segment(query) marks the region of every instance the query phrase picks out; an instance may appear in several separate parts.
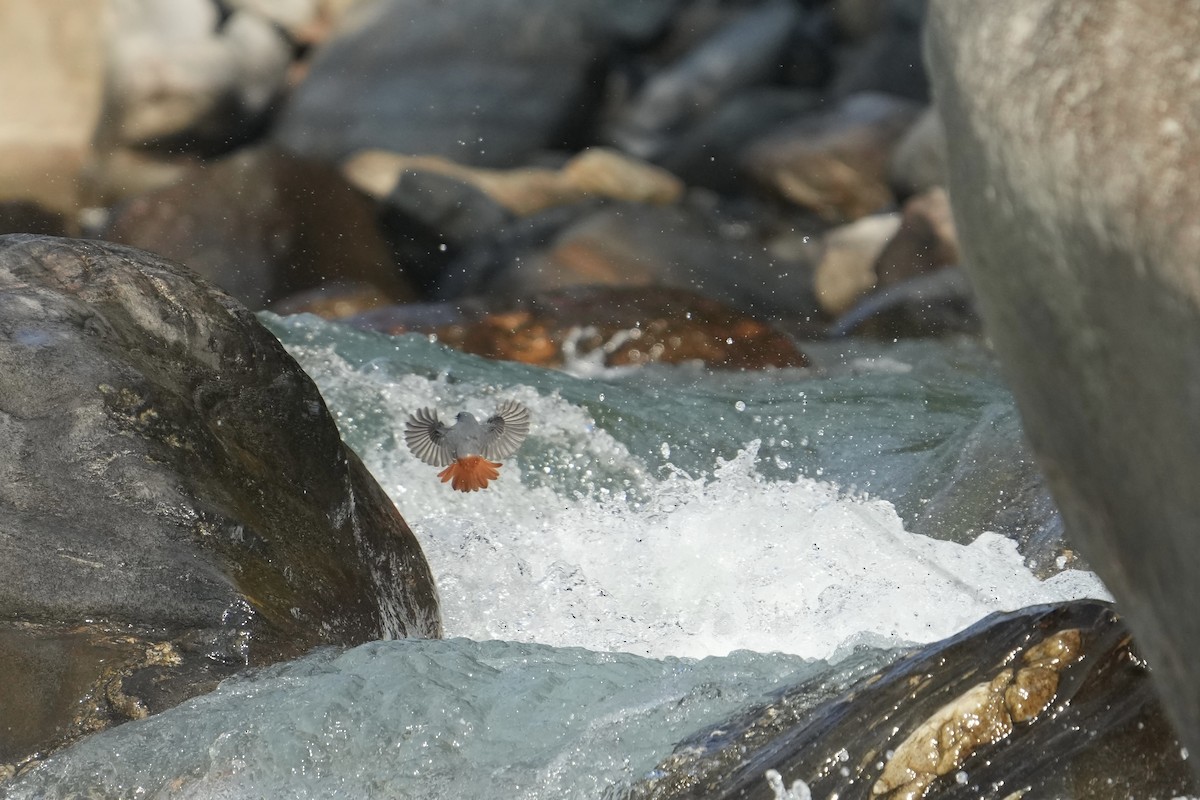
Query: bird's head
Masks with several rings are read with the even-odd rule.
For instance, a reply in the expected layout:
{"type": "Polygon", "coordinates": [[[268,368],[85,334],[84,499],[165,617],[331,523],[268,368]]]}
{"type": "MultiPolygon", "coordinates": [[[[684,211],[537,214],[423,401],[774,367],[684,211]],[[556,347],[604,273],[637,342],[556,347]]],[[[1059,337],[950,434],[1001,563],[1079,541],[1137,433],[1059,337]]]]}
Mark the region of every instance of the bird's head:
{"type": "Polygon", "coordinates": [[[465,411],[461,411],[456,416],[456,422],[472,421],[476,421],[474,417],[471,413],[465,411]]]}

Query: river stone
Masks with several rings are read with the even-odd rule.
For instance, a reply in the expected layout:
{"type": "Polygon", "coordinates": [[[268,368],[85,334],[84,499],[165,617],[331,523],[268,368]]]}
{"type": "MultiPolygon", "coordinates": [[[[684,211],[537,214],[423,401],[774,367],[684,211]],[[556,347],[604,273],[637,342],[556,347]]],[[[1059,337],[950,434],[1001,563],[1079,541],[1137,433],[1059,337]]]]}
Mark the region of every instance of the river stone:
{"type": "Polygon", "coordinates": [[[624,108],[608,134],[621,148],[644,158],[660,158],[673,149],[674,136],[711,112],[722,102],[749,87],[765,82],[778,72],[782,51],[800,20],[801,10],[792,2],[770,0],[743,13],[692,49],[676,63],[652,76],[624,108]]]}
{"type": "Polygon", "coordinates": [[[780,773],[786,786],[802,779],[816,798],[879,798],[885,800],[1008,798],[1148,798],[1193,795],[1196,787],[1126,627],[1106,603],[1085,600],[994,614],[959,634],[915,651],[873,674],[871,650],[851,656],[831,674],[781,689],[774,700],[692,735],[624,796],[629,800],[734,799],[781,800],[764,778],[769,769],[780,773]]]}
{"type": "Polygon", "coordinates": [[[752,144],[744,154],[746,169],[763,188],[819,215],[830,223],[848,222],[888,208],[896,201],[888,182],[887,167],[896,145],[919,115],[919,106],[900,98],[878,92],[850,96],[827,111],[802,116],[793,123],[781,126],[752,144]]]}
{"type": "Polygon", "coordinates": [[[813,315],[817,310],[809,289],[808,263],[785,262],[764,251],[762,245],[749,234],[730,235],[726,217],[719,211],[696,202],[662,206],[609,203],[561,229],[547,248],[514,256],[464,294],[499,294],[516,297],[574,286],[596,285],[682,288],[700,293],[745,313],[764,318],[813,315]]]}
{"type": "Polygon", "coordinates": [[[6,456],[0,463],[0,652],[1,765],[46,752],[87,732],[161,710],[204,690],[235,669],[296,657],[319,645],[352,645],[382,637],[441,635],[436,589],[418,543],[391,501],[342,439],[313,382],[248,311],[177,264],[130,247],[46,236],[8,235],[0,239],[0,421],[6,456]]]}
{"type": "Polygon", "coordinates": [[[107,44],[106,99],[102,129],[98,138],[106,144],[136,146],[145,144],[200,145],[222,152],[232,141],[243,140],[262,126],[284,89],[293,51],[287,38],[273,22],[247,10],[224,8],[210,0],[120,0],[108,3],[111,20],[107,44]]]}
{"type": "Polygon", "coordinates": [[[719,302],[687,290],[661,287],[649,292],[640,287],[584,286],[532,295],[508,302],[491,298],[466,298],[453,304],[410,304],[367,311],[347,321],[354,326],[393,334],[419,332],[435,336],[440,343],[482,356],[557,368],[573,362],[586,362],[610,367],[690,363],[717,369],[755,369],[808,366],[808,359],[787,336],[766,321],[731,309],[719,302]]]}
{"type": "Polygon", "coordinates": [[[383,149],[410,155],[439,155],[461,164],[494,167],[518,166],[539,149],[572,147],[582,142],[599,107],[603,65],[615,42],[649,35],[666,22],[675,0],[400,0],[359,4],[344,17],[337,33],[316,54],[309,74],[290,99],[275,133],[277,140],[296,153],[336,160],[363,149],[383,149]]]}
{"type": "Polygon", "coordinates": [[[687,185],[705,187],[724,194],[744,193],[752,185],[743,163],[743,153],[753,141],[764,136],[776,127],[813,111],[822,103],[823,98],[817,91],[778,86],[762,86],[739,91],[705,117],[680,132],[672,145],[659,159],[660,164],[685,181],[687,185]]]}
{"type": "Polygon", "coordinates": [[[839,56],[839,66],[831,90],[833,96],[846,96],[866,92],[881,92],[925,103],[929,98],[929,83],[921,56],[922,26],[925,13],[926,0],[889,0],[884,3],[883,25],[863,41],[854,43],[839,56]]]}
{"type": "Polygon", "coordinates": [[[963,255],[980,299],[981,314],[1003,362],[1029,436],[1064,518],[1066,530],[1115,596],[1151,666],[1168,710],[1191,754],[1200,753],[1200,614],[1200,542],[1198,538],[1200,457],[1200,217],[1200,107],[1195,98],[1200,50],[1200,14],[1193,0],[1132,0],[1125,2],[1022,0],[1001,4],[936,0],[930,4],[928,56],[949,150],[950,189],[963,255]]]}
{"type": "Polygon", "coordinates": [[[657,204],[669,204],[679,201],[684,193],[684,184],[668,171],[609,148],[593,146],[569,158],[560,168],[526,167],[503,170],[464,166],[437,156],[411,156],[375,150],[362,152],[342,163],[342,171],[349,181],[364,192],[401,208],[413,206],[414,213],[431,219],[446,215],[445,210],[422,214],[419,207],[428,203],[430,198],[418,196],[406,199],[405,178],[417,173],[429,172],[448,177],[476,188],[511,215],[529,215],[560,205],[578,202],[594,197],[657,204]]]}
{"type": "Polygon", "coordinates": [[[352,187],[331,165],[278,152],[274,147],[244,148],[227,157],[189,166],[175,183],[131,198],[115,208],[102,238],[146,249],[183,263],[254,310],[281,298],[333,282],[356,282],[373,286],[381,302],[415,299],[415,289],[394,262],[392,251],[378,227],[376,204],[352,187]]]}
{"type": "Polygon", "coordinates": [[[81,204],[79,176],[94,158],[93,140],[105,98],[105,53],[102,33],[109,4],[101,0],[6,0],[0,4],[0,94],[5,110],[0,121],[0,200],[28,200],[59,213],[74,213],[81,204]]]}
{"type": "Polygon", "coordinates": [[[900,227],[879,254],[873,267],[880,287],[891,286],[913,277],[945,267],[959,264],[961,260],[948,193],[941,187],[936,187],[907,199],[902,209],[900,227]]]}
{"type": "Polygon", "coordinates": [[[876,261],[900,228],[901,216],[897,212],[868,216],[830,230],[823,236],[823,251],[814,273],[814,292],[822,310],[836,317],[848,310],[877,284],[876,261]]]}

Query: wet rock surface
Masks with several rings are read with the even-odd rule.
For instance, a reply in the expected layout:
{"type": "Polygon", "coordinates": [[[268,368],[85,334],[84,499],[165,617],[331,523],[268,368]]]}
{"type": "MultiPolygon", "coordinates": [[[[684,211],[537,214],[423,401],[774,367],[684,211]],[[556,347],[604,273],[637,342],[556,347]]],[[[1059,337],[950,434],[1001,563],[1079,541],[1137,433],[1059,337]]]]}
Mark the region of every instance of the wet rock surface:
{"type": "MultiPolygon", "coordinates": [[[[925,336],[978,329],[974,284],[982,283],[998,348],[1012,360],[1018,397],[1069,517],[1173,689],[1171,709],[1200,751],[1200,703],[1190,669],[1200,631],[1178,611],[1198,605],[1190,521],[1200,517],[1191,481],[1200,444],[1194,413],[1197,326],[1189,139],[1192,103],[1185,91],[1194,13],[1172,0],[1170,15],[1142,0],[1112,11],[1087,3],[1017,3],[1024,28],[993,8],[972,17],[954,0],[931,3],[935,76],[949,114],[934,115],[919,51],[925,0],[709,2],[705,0],[392,0],[207,0],[123,2],[108,24],[101,4],[13,0],[0,11],[0,88],[12,112],[0,133],[1,226],[28,232],[84,232],[138,244],[189,264],[254,309],[309,310],[381,330],[419,330],[476,353],[554,366],[582,357],[605,366],[700,360],[713,367],[755,368],[803,364],[804,338],[925,336]],[[904,222],[834,269],[848,223],[896,218],[904,222]],[[1147,91],[1104,55],[1125,48],[1163,80],[1147,91]],[[951,231],[943,188],[954,186],[961,231],[951,231]],[[1057,84],[1078,88],[1076,106],[1047,94],[1057,84]],[[1126,171],[1131,147],[1150,156],[1126,171]],[[1122,47],[1097,44],[1107,30],[1122,47]]],[[[276,575],[258,555],[286,545],[259,531],[351,491],[379,530],[406,530],[351,453],[342,453],[290,361],[257,407],[226,387],[279,348],[249,333],[250,353],[214,341],[235,374],[214,373],[211,346],[188,335],[208,373],[143,356],[179,353],[176,334],[144,339],[122,330],[175,330],[191,308],[172,270],[153,260],[105,290],[128,298],[157,293],[165,304],[118,325],[85,304],[54,306],[70,333],[122,343],[112,377],[97,372],[114,355],[35,363],[59,378],[9,420],[72,404],[52,448],[26,447],[0,483],[17,504],[29,464],[61,452],[63,475],[91,463],[96,484],[44,490],[37,507],[58,508],[79,541],[11,555],[43,592],[0,624],[16,686],[3,698],[32,720],[0,759],[169,705],[245,662],[243,630],[263,660],[289,656],[318,641],[358,641],[381,630],[361,562],[345,568],[351,599],[322,595],[294,602],[297,584],[328,588],[322,570],[276,575]],[[175,520],[160,549],[104,555],[88,539],[118,499],[152,522],[155,496],[175,520]],[[296,401],[284,427],[323,431],[302,443],[263,445],[255,418],[231,438],[221,415],[233,407],[280,415],[273,398],[286,389],[296,401]],[[188,574],[192,592],[152,592],[172,604],[154,619],[128,617],[141,571],[126,568],[161,555],[157,587],[188,574]],[[209,531],[202,571],[175,549],[182,531],[209,531]],[[104,418],[114,426],[110,445],[79,437],[79,422],[104,418]],[[279,481],[322,488],[294,509],[279,481]],[[62,582],[89,587],[66,607],[52,590],[62,582]],[[97,487],[146,484],[141,499],[97,487]],[[220,469],[205,479],[190,460],[214,459],[220,469]],[[334,616],[320,636],[292,630],[334,616]],[[162,440],[142,452],[127,446],[150,433],[162,440]],[[256,509],[265,495],[281,503],[267,518],[256,509]],[[278,476],[271,452],[300,473],[278,476]],[[145,478],[151,462],[175,477],[145,478]],[[31,552],[59,571],[40,573],[31,552]]],[[[1010,511],[966,488],[932,497],[920,524],[928,532],[965,513],[1007,528],[1010,511]]],[[[23,242],[45,262],[78,257],[80,274],[136,258],[120,247],[23,242]]],[[[401,616],[428,634],[433,588],[416,562],[395,567],[419,601],[401,616]]],[[[1167,741],[1158,720],[1089,752],[1099,774],[1109,753],[1167,741]]],[[[990,457],[1000,436],[985,418],[967,440],[946,445],[946,460],[990,457]]],[[[11,353],[52,352],[59,341],[0,316],[11,353]]],[[[1048,504],[1041,477],[1013,444],[1013,492],[1048,504]]],[[[1061,533],[1051,524],[1022,534],[1043,544],[1061,533]]],[[[200,292],[196,308],[229,308],[200,292]]],[[[64,534],[43,519],[36,538],[64,534]]],[[[929,791],[958,791],[940,774],[929,791]]]]}
{"type": "Polygon", "coordinates": [[[70,239],[14,235],[0,237],[0,419],[6,448],[0,492],[0,639],[5,678],[0,694],[7,722],[0,734],[0,762],[20,761],[90,731],[169,707],[240,668],[295,657],[320,644],[354,644],[384,636],[438,636],[440,625],[435,587],[419,546],[398,511],[341,438],[313,383],[244,308],[172,262],[132,248],[70,239]]]}
{"type": "Polygon", "coordinates": [[[766,771],[777,770],[786,786],[802,779],[815,797],[948,798],[991,796],[1080,797],[1177,796],[1195,792],[1193,779],[1125,625],[1106,603],[1082,601],[993,615],[954,637],[915,651],[843,691],[840,684],[862,678],[854,665],[822,684],[804,684],[782,690],[778,700],[688,738],[642,782],[625,795],[630,798],[773,798],[766,771]]]}
{"type": "Polygon", "coordinates": [[[1200,752],[1200,687],[1193,668],[1200,658],[1200,619],[1186,610],[1200,607],[1200,551],[1194,531],[1200,504],[1193,477],[1200,473],[1200,422],[1194,398],[1200,397],[1200,235],[1191,211],[1200,203],[1200,143],[1185,133],[1200,123],[1189,82],[1196,63],[1200,21],[1185,3],[1132,2],[1109,7],[1086,3],[1023,2],[977,14],[949,0],[930,4],[929,56],[949,146],[950,187],[964,260],[979,291],[981,311],[1003,362],[1036,454],[1063,514],[1067,531],[1111,590],[1152,665],[1167,708],[1190,752],[1200,752]],[[1128,63],[1162,77],[1151,88],[1131,79],[1128,63]]]}

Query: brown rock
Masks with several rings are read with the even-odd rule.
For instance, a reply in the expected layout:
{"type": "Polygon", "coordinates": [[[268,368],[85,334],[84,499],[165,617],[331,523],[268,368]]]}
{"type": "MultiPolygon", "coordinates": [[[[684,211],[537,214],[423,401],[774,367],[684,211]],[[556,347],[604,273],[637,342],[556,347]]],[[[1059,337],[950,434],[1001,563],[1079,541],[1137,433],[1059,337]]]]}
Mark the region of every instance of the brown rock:
{"type": "Polygon", "coordinates": [[[899,229],[882,250],[874,268],[880,286],[890,286],[912,277],[946,266],[957,265],[960,259],[957,237],[948,195],[943,188],[934,188],[910,199],[904,205],[899,229]]]}
{"type": "Polygon", "coordinates": [[[52,210],[71,213],[80,205],[79,174],[92,158],[92,143],[104,96],[105,55],[103,37],[108,4],[100,0],[6,0],[0,4],[0,104],[5,109],[0,120],[0,199],[24,199],[37,202],[52,210]]]}
{"type": "Polygon", "coordinates": [[[765,322],[740,313],[716,301],[679,289],[637,289],[606,287],[587,287],[542,293],[504,308],[476,301],[459,304],[455,321],[429,325],[429,310],[404,306],[362,315],[351,322],[358,326],[390,333],[417,331],[434,334],[444,343],[478,355],[558,368],[573,358],[614,366],[700,362],[712,368],[751,369],[806,366],[807,358],[788,338],[765,322]]]}
{"type": "Polygon", "coordinates": [[[413,299],[414,293],[394,265],[390,251],[376,228],[374,204],[347,184],[334,168],[267,149],[245,150],[209,165],[191,167],[184,178],[171,186],[142,195],[119,208],[103,237],[132,245],[181,261],[252,308],[260,308],[277,298],[331,281],[357,281],[374,286],[381,297],[389,301],[413,299]]]}
{"type": "Polygon", "coordinates": [[[850,97],[829,112],[808,116],[757,141],[745,154],[748,170],[759,184],[791,202],[811,210],[830,222],[851,221],[885,208],[894,202],[887,175],[887,167],[895,146],[919,114],[920,105],[883,94],[859,94],[850,97]]]}
{"type": "Polygon", "coordinates": [[[665,170],[610,149],[590,148],[571,158],[561,170],[538,168],[492,169],[465,166],[438,156],[410,156],[379,150],[364,151],[348,159],[343,167],[343,173],[351,183],[374,197],[381,199],[391,194],[406,172],[430,172],[451,177],[475,187],[511,213],[522,216],[533,214],[551,207],[579,202],[591,196],[653,204],[668,204],[676,202],[683,196],[683,182],[665,170]]]}
{"type": "Polygon", "coordinates": [[[778,259],[749,237],[733,237],[719,227],[719,220],[705,210],[687,203],[664,207],[608,205],[565,227],[547,248],[515,258],[474,289],[474,293],[498,292],[515,296],[579,285],[646,286],[667,286],[696,291],[751,314],[812,315],[816,309],[810,293],[808,262],[798,263],[778,259]]]}
{"type": "Polygon", "coordinates": [[[369,284],[334,282],[290,295],[268,305],[268,310],[276,314],[283,315],[310,313],[329,320],[346,318],[387,304],[386,299],[382,297],[377,287],[369,284]]]}
{"type": "Polygon", "coordinates": [[[586,196],[596,196],[625,201],[665,205],[677,202],[683,197],[684,186],[678,178],[663,169],[608,148],[588,148],[569,160],[562,170],[564,180],[586,196]]]}
{"type": "Polygon", "coordinates": [[[869,216],[832,230],[825,235],[823,252],[814,273],[814,293],[823,311],[833,316],[846,312],[877,285],[876,261],[901,225],[900,215],[893,213],[869,216]]]}

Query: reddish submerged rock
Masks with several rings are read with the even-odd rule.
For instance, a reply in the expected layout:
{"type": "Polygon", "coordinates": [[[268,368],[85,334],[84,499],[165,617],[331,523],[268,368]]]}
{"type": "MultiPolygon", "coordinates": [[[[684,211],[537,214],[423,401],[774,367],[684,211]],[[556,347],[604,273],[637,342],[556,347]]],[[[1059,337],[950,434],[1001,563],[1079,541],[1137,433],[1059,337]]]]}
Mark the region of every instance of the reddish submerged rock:
{"type": "Polygon", "coordinates": [[[684,290],[601,287],[582,287],[538,294],[504,306],[469,300],[454,309],[439,305],[440,319],[426,306],[396,306],[362,314],[349,321],[356,326],[389,333],[420,332],[436,335],[440,341],[473,354],[549,367],[560,367],[571,357],[596,360],[606,366],[699,362],[709,367],[725,369],[754,369],[807,366],[807,359],[789,337],[762,320],[738,312],[714,300],[684,290]]]}

